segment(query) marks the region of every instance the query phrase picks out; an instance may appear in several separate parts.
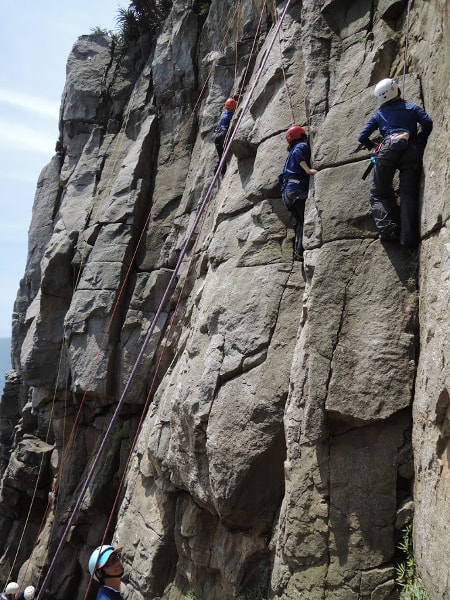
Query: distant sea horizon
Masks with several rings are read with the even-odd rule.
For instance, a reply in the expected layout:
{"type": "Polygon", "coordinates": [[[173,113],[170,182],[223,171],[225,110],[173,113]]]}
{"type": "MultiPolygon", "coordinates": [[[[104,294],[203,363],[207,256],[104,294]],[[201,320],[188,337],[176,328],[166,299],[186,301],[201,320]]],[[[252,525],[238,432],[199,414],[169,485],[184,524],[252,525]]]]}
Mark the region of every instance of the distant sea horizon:
{"type": "Polygon", "coordinates": [[[11,338],[0,338],[0,395],[2,394],[5,382],[5,376],[6,372],[12,368],[10,358],[11,342],[11,338]]]}

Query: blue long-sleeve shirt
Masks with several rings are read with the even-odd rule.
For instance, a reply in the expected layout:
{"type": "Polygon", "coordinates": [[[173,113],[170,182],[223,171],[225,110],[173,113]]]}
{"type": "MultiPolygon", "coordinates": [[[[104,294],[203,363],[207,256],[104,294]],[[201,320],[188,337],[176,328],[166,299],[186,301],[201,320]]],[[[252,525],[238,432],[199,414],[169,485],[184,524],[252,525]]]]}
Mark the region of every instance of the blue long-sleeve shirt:
{"type": "Polygon", "coordinates": [[[383,137],[399,131],[407,131],[410,135],[411,141],[415,140],[424,148],[426,144],[433,127],[433,122],[429,115],[421,107],[400,98],[381,106],[365,125],[358,137],[358,141],[368,149],[370,150],[376,145],[370,138],[371,134],[378,129],[383,137]],[[421,131],[418,134],[417,128],[418,123],[421,127],[421,131]]]}
{"type": "Polygon", "coordinates": [[[305,142],[299,142],[290,150],[284,166],[283,173],[286,176],[296,176],[300,179],[309,179],[309,176],[300,165],[301,161],[305,161],[309,167],[310,165],[310,152],[308,144],[305,142]]]}
{"type": "Polygon", "coordinates": [[[216,129],[221,129],[225,131],[229,130],[228,129],[234,113],[234,111],[230,111],[226,109],[222,112],[222,113],[219,121],[217,125],[216,129]]]}
{"type": "Polygon", "coordinates": [[[123,600],[123,597],[121,593],[108,586],[107,586],[102,585],[99,589],[97,595],[96,600],[123,600]]]}

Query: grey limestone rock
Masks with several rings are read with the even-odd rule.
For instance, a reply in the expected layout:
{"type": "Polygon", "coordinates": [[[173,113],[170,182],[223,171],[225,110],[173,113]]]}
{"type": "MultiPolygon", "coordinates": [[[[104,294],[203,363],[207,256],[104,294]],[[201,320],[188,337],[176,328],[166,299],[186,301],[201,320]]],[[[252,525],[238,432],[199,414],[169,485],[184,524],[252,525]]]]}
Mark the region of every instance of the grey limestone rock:
{"type": "Polygon", "coordinates": [[[81,36],[72,49],[62,101],[58,151],[38,181],[30,233],[29,255],[13,314],[13,363],[18,379],[8,385],[0,405],[1,478],[0,501],[0,573],[4,580],[10,572],[42,583],[70,516],[75,517],[46,594],[55,600],[84,598],[89,578],[86,567],[90,552],[104,539],[123,548],[126,600],[184,600],[191,593],[199,600],[226,600],[256,596],[273,600],[392,600],[395,596],[396,546],[407,519],[414,517],[415,560],[430,600],[448,598],[448,579],[443,564],[449,542],[448,469],[449,438],[448,309],[449,256],[448,211],[449,13],[441,0],[418,3],[329,0],[292,2],[263,70],[259,70],[285,3],[262,9],[259,3],[212,0],[207,16],[196,3],[176,0],[155,41],[132,42],[123,55],[107,36],[81,36]],[[388,74],[396,77],[406,98],[424,105],[436,124],[425,153],[420,191],[422,243],[418,252],[379,243],[368,205],[369,181],[361,179],[369,157],[357,144],[357,135],[374,108],[373,85],[388,74]],[[280,200],[277,179],[286,155],[285,131],[294,121],[307,127],[317,174],[312,181],[305,211],[304,264],[293,260],[293,221],[280,200]],[[237,124],[225,175],[212,184],[217,158],[211,134],[226,97],[242,91],[231,131],[237,124]],[[105,448],[76,515],[71,512],[101,445],[105,448]],[[403,63],[407,20],[410,24],[406,74],[403,63]],[[22,545],[17,549],[18,531],[27,522],[22,545]]]}

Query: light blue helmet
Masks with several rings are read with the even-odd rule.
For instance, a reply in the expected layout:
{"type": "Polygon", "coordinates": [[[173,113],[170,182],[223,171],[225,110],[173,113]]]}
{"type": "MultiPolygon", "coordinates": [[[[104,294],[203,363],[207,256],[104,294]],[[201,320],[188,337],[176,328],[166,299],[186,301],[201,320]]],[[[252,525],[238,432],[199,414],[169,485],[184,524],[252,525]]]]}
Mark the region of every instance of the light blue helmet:
{"type": "Polygon", "coordinates": [[[110,556],[115,550],[112,546],[108,545],[103,545],[96,548],[92,553],[90,557],[88,565],[89,571],[91,575],[96,581],[100,581],[96,575],[96,571],[104,566],[110,556]]]}

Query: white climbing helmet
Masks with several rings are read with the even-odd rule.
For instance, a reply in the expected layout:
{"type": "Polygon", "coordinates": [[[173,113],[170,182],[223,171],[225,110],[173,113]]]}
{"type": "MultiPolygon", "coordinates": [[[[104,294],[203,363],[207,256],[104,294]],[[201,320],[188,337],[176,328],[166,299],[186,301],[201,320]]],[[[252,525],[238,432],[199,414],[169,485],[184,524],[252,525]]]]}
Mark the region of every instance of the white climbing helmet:
{"type": "Polygon", "coordinates": [[[88,567],[90,573],[96,581],[100,581],[99,580],[96,575],[96,571],[104,566],[108,559],[110,555],[114,552],[114,548],[109,545],[103,545],[96,548],[92,553],[89,560],[88,567]]]}
{"type": "Polygon", "coordinates": [[[35,597],[35,588],[32,586],[27,586],[24,590],[24,599],[27,600],[33,600],[35,597]]]}
{"type": "Polygon", "coordinates": [[[376,98],[379,105],[380,106],[389,101],[395,98],[400,95],[400,90],[398,86],[393,79],[387,78],[380,81],[375,87],[374,91],[374,95],[376,98]]]}
{"type": "Polygon", "coordinates": [[[19,587],[18,583],[14,582],[9,582],[5,589],[5,593],[8,594],[14,594],[18,592],[19,591],[19,587]]]}

